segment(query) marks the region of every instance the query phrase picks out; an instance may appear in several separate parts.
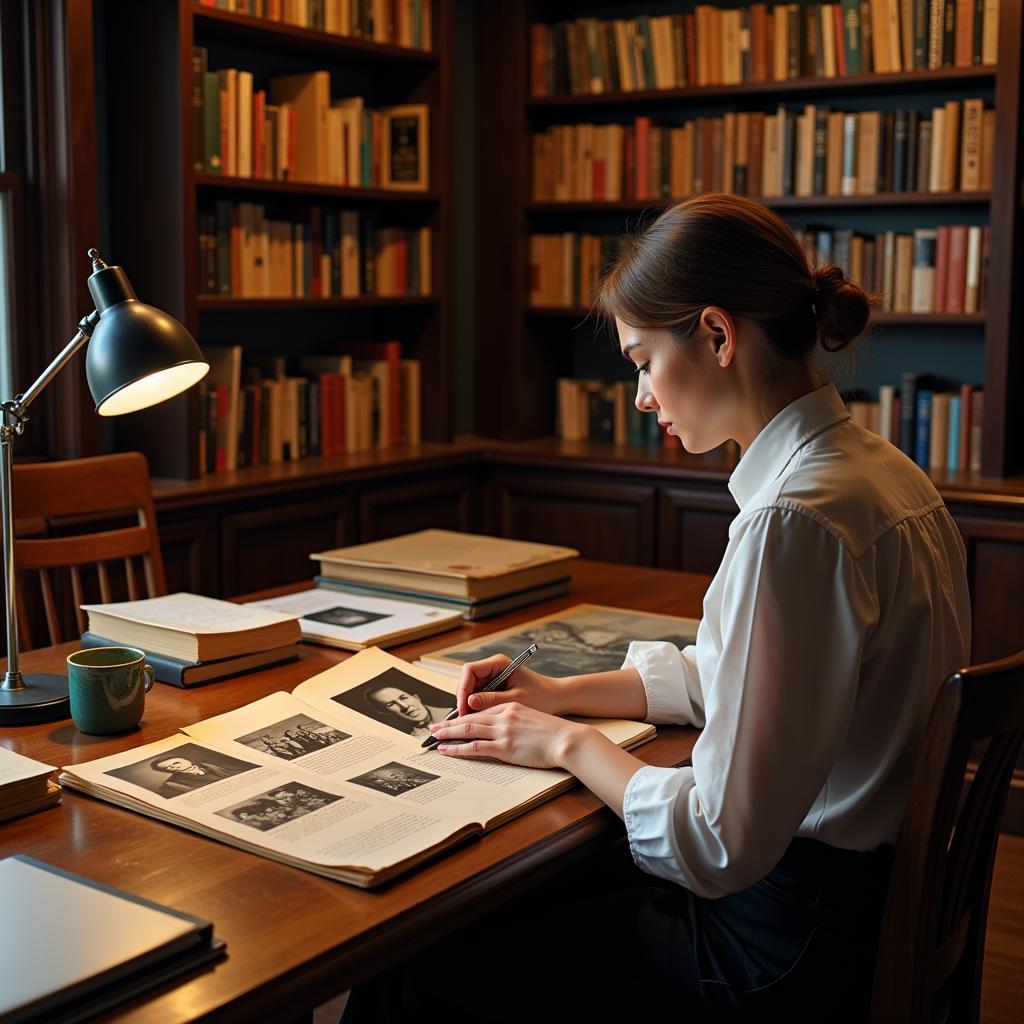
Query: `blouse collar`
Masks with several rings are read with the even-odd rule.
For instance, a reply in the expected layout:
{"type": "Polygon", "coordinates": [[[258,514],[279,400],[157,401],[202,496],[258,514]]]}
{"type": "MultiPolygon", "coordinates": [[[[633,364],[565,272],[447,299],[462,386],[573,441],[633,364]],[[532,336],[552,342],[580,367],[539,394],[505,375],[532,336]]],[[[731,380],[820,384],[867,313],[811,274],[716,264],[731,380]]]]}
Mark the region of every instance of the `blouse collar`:
{"type": "Polygon", "coordinates": [[[780,411],[757,435],[731,475],[727,486],[741,509],[760,489],[779,477],[798,450],[814,437],[826,429],[849,418],[849,414],[834,385],[829,383],[799,398],[780,411]]]}

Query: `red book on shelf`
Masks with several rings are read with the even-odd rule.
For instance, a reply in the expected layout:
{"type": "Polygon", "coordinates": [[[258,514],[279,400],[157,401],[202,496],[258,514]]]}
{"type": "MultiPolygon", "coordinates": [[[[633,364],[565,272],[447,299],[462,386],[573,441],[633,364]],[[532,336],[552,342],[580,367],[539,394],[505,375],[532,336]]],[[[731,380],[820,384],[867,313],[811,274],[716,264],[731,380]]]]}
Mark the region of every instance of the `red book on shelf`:
{"type": "Polygon", "coordinates": [[[686,54],[686,59],[689,77],[689,85],[696,85],[697,53],[696,24],[695,14],[691,12],[683,15],[684,19],[686,54]]]}
{"type": "Polygon", "coordinates": [[[408,266],[408,256],[409,242],[407,237],[403,234],[395,240],[394,249],[394,269],[393,294],[404,295],[409,294],[408,266]]]}
{"type": "Polygon", "coordinates": [[[533,23],[530,27],[531,55],[531,96],[538,97],[545,95],[546,64],[545,41],[546,26],[541,23],[533,23]]]}
{"type": "Polygon", "coordinates": [[[265,128],[265,90],[256,90],[253,95],[252,162],[252,177],[261,179],[269,176],[264,166],[265,128]]]}
{"type": "Polygon", "coordinates": [[[968,468],[969,460],[972,394],[973,388],[969,383],[963,383],[960,388],[961,406],[960,432],[958,456],[958,469],[965,472],[968,468]]]}
{"type": "Polygon", "coordinates": [[[595,156],[592,161],[592,194],[597,199],[606,199],[606,191],[607,173],[606,162],[602,157],[595,156]]]}
{"type": "Polygon", "coordinates": [[[222,385],[218,385],[215,390],[216,398],[216,422],[214,430],[215,444],[215,472],[220,473],[226,471],[227,455],[227,433],[231,426],[228,422],[229,402],[229,395],[228,388],[222,385]]]}
{"type": "Polygon", "coordinates": [[[309,208],[309,229],[310,233],[309,242],[311,249],[311,272],[310,295],[317,298],[322,297],[321,267],[322,245],[322,209],[316,205],[309,208]]]}
{"type": "Polygon", "coordinates": [[[843,22],[843,12],[841,3],[832,3],[833,18],[834,22],[836,72],[838,76],[843,77],[847,75],[846,53],[844,45],[843,22]]]}
{"type": "Polygon", "coordinates": [[[652,198],[649,193],[649,154],[651,119],[644,114],[635,118],[635,174],[634,193],[636,198],[640,200],[647,200],[652,198]]]}
{"type": "Polygon", "coordinates": [[[623,134],[623,199],[629,200],[636,198],[635,189],[635,162],[636,144],[634,130],[630,127],[625,127],[623,134]]]}
{"type": "Polygon", "coordinates": [[[334,398],[332,383],[332,374],[325,372],[319,375],[320,391],[320,425],[321,455],[331,455],[336,449],[333,414],[334,398]]]}
{"type": "Polygon", "coordinates": [[[939,226],[936,230],[935,263],[935,297],[933,307],[937,313],[946,310],[948,277],[948,269],[950,241],[950,226],[939,226]]]}
{"type": "Polygon", "coordinates": [[[389,425],[388,434],[391,446],[401,444],[402,419],[400,373],[401,345],[400,341],[385,341],[383,342],[345,342],[343,347],[346,352],[359,359],[382,360],[388,362],[389,400],[389,425]]]}
{"type": "Polygon", "coordinates": [[[968,229],[965,225],[950,227],[950,236],[946,291],[947,299],[945,309],[946,313],[962,313],[964,309],[964,301],[966,282],[966,257],[968,229]]]}
{"type": "Polygon", "coordinates": [[[762,83],[768,81],[767,20],[768,22],[767,6],[763,3],[755,3],[749,8],[751,68],[751,81],[755,83],[762,83]]]}

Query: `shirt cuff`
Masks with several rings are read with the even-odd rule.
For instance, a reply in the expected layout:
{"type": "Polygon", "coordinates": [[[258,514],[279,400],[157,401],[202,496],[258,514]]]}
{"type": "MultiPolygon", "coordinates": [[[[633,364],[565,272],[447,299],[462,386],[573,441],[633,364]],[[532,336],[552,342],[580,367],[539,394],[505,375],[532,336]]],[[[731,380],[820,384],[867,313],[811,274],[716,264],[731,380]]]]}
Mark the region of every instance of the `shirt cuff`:
{"type": "Polygon", "coordinates": [[[674,806],[684,791],[693,786],[693,771],[690,767],[668,768],[646,765],[634,773],[626,787],[623,804],[623,815],[630,852],[636,865],[647,873],[685,885],[689,882],[682,868],[680,855],[675,841],[674,806]]]}
{"type": "Polygon", "coordinates": [[[641,678],[646,694],[647,704],[646,722],[672,724],[702,724],[702,716],[696,712],[687,689],[682,654],[675,645],[667,641],[632,641],[629,646],[622,668],[636,668],[641,678]]]}

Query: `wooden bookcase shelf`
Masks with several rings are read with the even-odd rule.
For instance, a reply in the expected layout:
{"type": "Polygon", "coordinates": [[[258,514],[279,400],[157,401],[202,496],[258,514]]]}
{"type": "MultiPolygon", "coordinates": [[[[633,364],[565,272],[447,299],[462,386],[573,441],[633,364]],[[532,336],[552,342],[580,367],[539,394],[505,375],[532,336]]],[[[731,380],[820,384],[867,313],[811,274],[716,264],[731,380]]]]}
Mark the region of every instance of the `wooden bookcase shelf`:
{"type": "MultiPolygon", "coordinates": [[[[430,397],[430,414],[422,420],[424,442],[447,442],[452,432],[451,290],[453,105],[451,101],[453,31],[452,0],[434,0],[430,52],[308,29],[198,5],[194,0],[150,0],[139,4],[106,4],[101,8],[107,124],[132,126],[130,131],[108,132],[106,162],[109,172],[111,250],[129,271],[139,293],[180,320],[203,346],[241,345],[243,365],[250,356],[286,355],[289,373],[296,373],[300,356],[342,353],[345,341],[401,341],[403,357],[420,361],[422,394],[430,397]],[[211,71],[234,67],[252,71],[254,89],[265,88],[273,76],[325,70],[330,73],[332,99],[361,94],[372,109],[400,104],[426,104],[429,110],[429,188],[421,192],[349,187],[306,181],[281,181],[208,174],[196,168],[193,84],[193,47],[206,47],[211,71]],[[379,227],[430,227],[432,295],[276,298],[240,298],[200,293],[198,215],[224,200],[264,204],[270,212],[283,207],[296,214],[315,206],[357,210],[374,217],[379,227]]],[[[143,449],[156,477],[185,480],[198,478],[201,411],[197,388],[175,400],[117,423],[115,447],[143,449]]]]}
{"type": "Polygon", "coordinates": [[[874,74],[828,78],[797,78],[755,84],[719,85],[677,89],[643,90],[530,97],[525,104],[528,111],[570,110],[582,107],[643,107],[697,105],[707,100],[771,97],[782,99],[802,97],[808,94],[840,95],[846,93],[875,93],[892,91],[929,90],[965,83],[992,84],[996,70],[990,66],[975,66],[968,68],[923,69],[895,74],[874,74]]]}
{"type": "Polygon", "coordinates": [[[426,51],[310,29],[293,25],[207,7],[196,7],[194,14],[196,33],[207,39],[236,44],[252,45],[263,48],[272,46],[280,52],[293,53],[303,57],[312,55],[358,63],[391,64],[404,62],[413,64],[438,65],[441,59],[437,50],[426,51]]]}
{"type": "MultiPolygon", "coordinates": [[[[905,325],[947,327],[971,327],[984,326],[987,318],[985,313],[942,314],[936,313],[917,313],[886,311],[877,311],[871,315],[871,323],[878,325],[905,325]]],[[[526,305],[524,309],[524,314],[535,317],[562,317],[570,319],[583,320],[592,315],[590,308],[583,306],[536,306],[526,305]]]]}
{"type": "Polygon", "coordinates": [[[415,192],[390,189],[336,186],[295,180],[281,181],[258,178],[223,176],[203,173],[195,175],[195,188],[225,194],[243,194],[249,197],[253,196],[310,198],[335,201],[346,206],[385,206],[392,203],[399,206],[425,206],[438,203],[442,197],[435,191],[415,192]]]}
{"type": "Polygon", "coordinates": [[[299,298],[277,297],[241,298],[201,295],[196,300],[198,310],[247,310],[292,309],[296,310],[344,308],[365,309],[379,309],[422,306],[426,307],[437,306],[440,300],[437,296],[381,296],[367,295],[352,297],[303,297],[299,298]]]}
{"type": "MultiPolygon", "coordinates": [[[[994,106],[996,121],[991,190],[983,192],[883,193],[874,195],[765,197],[761,201],[778,211],[809,212],[824,227],[834,212],[842,228],[861,209],[883,223],[890,213],[904,226],[930,226],[961,216],[976,224],[981,216],[990,224],[989,276],[986,314],[876,313],[872,322],[894,338],[908,328],[919,348],[923,329],[936,328],[935,347],[973,343],[984,333],[984,386],[983,473],[990,479],[1024,473],[1024,417],[1018,397],[1024,387],[1024,351],[1019,346],[1024,310],[1013,298],[1024,269],[1024,213],[1021,202],[1021,12],[1019,0],[1000,0],[998,64],[831,78],[802,78],[753,84],[531,97],[530,25],[595,15],[593,5],[568,0],[552,6],[533,0],[503,0],[481,9],[477,27],[477,251],[489,254],[477,269],[477,334],[490,342],[477,352],[477,433],[521,443],[552,436],[555,426],[557,377],[578,375],[573,368],[583,346],[570,332],[592,320],[585,305],[564,308],[531,308],[528,298],[529,246],[532,231],[616,232],[636,229],[638,214],[659,209],[669,200],[602,202],[536,202],[532,193],[532,136],[557,124],[616,121],[624,124],[643,114],[670,124],[699,115],[717,116],[731,110],[771,110],[780,103],[813,102],[840,105],[845,96],[853,107],[897,105],[901,98],[920,109],[978,93],[994,106]]],[[[635,4],[625,17],[657,12],[635,4]]]]}
{"type": "MultiPolygon", "coordinates": [[[[774,209],[823,209],[862,208],[880,206],[958,206],[969,205],[982,206],[990,203],[990,192],[956,192],[942,193],[909,192],[843,196],[814,195],[810,196],[773,196],[751,197],[774,209]]],[[[630,213],[659,208],[672,201],[670,198],[652,200],[533,202],[526,203],[524,209],[527,214],[630,213]]]]}

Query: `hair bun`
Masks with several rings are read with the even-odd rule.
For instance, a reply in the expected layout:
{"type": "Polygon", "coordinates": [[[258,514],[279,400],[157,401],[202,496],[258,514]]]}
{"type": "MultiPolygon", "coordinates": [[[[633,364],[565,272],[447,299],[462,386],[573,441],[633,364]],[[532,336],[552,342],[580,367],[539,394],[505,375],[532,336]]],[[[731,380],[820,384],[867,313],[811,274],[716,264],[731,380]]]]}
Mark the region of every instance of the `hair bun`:
{"type": "Polygon", "coordinates": [[[866,330],[870,314],[870,302],[866,293],[858,286],[847,280],[840,267],[832,264],[816,268],[812,272],[815,313],[820,340],[826,350],[832,352],[842,349],[866,330]]]}

